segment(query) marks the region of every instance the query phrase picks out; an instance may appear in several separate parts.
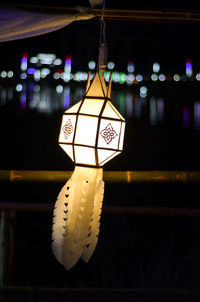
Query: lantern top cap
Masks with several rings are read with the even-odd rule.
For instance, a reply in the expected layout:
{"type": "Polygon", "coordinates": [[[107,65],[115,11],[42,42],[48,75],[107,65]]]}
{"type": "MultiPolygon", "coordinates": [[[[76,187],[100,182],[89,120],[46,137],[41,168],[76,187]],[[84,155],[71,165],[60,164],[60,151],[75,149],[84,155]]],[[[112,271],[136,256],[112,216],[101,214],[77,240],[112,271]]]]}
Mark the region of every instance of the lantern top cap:
{"type": "Polygon", "coordinates": [[[103,72],[100,73],[97,71],[92,81],[90,81],[90,71],[88,74],[88,81],[87,81],[85,97],[93,97],[97,98],[99,97],[110,98],[111,96],[111,75],[110,77],[108,87],[106,87],[106,85],[103,72]]]}

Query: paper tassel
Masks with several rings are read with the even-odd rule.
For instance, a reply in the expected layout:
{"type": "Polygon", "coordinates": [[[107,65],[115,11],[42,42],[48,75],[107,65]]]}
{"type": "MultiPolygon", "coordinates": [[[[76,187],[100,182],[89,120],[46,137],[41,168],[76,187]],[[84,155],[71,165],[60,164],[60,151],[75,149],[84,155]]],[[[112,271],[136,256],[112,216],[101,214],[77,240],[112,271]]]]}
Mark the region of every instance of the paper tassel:
{"type": "Polygon", "coordinates": [[[66,183],[59,194],[55,205],[53,221],[52,240],[53,240],[52,245],[53,252],[58,261],[68,270],[75,265],[80,258],[87,262],[88,262],[93,253],[97,243],[98,239],[100,220],[104,190],[104,183],[102,179],[103,172],[102,168],[94,168],[80,167],[76,166],[71,178],[66,183]]]}

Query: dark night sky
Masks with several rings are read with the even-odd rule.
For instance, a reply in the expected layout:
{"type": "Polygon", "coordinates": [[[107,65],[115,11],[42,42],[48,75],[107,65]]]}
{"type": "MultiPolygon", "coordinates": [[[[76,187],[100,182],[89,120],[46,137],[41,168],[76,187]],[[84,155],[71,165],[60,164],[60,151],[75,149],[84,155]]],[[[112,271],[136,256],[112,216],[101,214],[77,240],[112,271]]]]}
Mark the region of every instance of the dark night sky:
{"type": "MultiPolygon", "coordinates": [[[[125,67],[129,58],[133,58],[138,69],[142,72],[151,70],[153,61],[160,61],[163,67],[163,72],[174,72],[176,71],[183,72],[185,67],[185,61],[187,57],[193,58],[194,72],[198,72],[200,64],[199,51],[198,33],[200,26],[199,24],[168,23],[121,21],[106,21],[106,40],[108,44],[108,58],[116,62],[116,69],[121,70],[125,67]]],[[[96,62],[98,56],[99,34],[100,27],[98,18],[88,20],[74,22],[62,29],[55,32],[36,37],[20,40],[8,42],[4,42],[0,44],[1,64],[2,67],[11,64],[11,67],[21,57],[21,53],[25,51],[31,56],[41,52],[52,52],[57,54],[58,56],[63,57],[67,54],[72,54],[73,60],[72,68],[76,70],[87,69],[87,62],[93,58],[96,62]]],[[[106,6],[108,8],[137,9],[141,8],[158,9],[182,9],[198,8],[198,1],[195,6],[182,4],[181,7],[173,1],[162,2],[154,1],[150,3],[143,1],[123,1],[123,5],[117,1],[107,1],[106,6]]],[[[89,1],[66,2],[60,0],[59,5],[73,6],[80,5],[89,7],[89,1]]],[[[38,0],[30,2],[36,4],[41,4],[38,0]]],[[[49,1],[48,5],[55,5],[54,1],[49,1]]],[[[47,1],[42,1],[43,5],[47,5],[47,1]]]]}

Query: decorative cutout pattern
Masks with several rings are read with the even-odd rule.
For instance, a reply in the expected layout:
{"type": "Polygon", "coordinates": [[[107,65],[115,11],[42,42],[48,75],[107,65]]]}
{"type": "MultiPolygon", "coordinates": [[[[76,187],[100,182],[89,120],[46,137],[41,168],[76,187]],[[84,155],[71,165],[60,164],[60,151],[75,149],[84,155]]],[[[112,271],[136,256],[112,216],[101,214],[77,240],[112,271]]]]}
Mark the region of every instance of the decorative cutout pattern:
{"type": "Polygon", "coordinates": [[[62,129],[64,133],[65,138],[66,140],[73,131],[73,127],[70,119],[68,119],[66,124],[64,125],[62,129]]]}
{"type": "Polygon", "coordinates": [[[114,129],[113,128],[110,122],[100,133],[102,137],[103,137],[107,144],[108,144],[118,135],[114,129]]]}

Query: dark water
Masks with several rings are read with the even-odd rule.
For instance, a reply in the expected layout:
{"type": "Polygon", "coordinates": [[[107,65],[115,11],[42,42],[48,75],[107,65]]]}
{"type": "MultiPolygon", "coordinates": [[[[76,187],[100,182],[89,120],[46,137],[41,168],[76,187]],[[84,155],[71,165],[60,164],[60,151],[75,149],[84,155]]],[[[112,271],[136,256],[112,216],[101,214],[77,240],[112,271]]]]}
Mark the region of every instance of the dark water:
{"type": "MultiPolygon", "coordinates": [[[[127,123],[123,153],[105,166],[105,169],[112,170],[199,170],[199,156],[200,146],[199,142],[200,124],[200,103],[198,83],[165,83],[161,84],[145,86],[148,93],[141,95],[141,85],[132,87],[113,85],[112,98],[113,103],[126,119],[127,123]]],[[[0,87],[0,99],[1,131],[4,138],[1,150],[1,163],[2,169],[58,169],[67,170],[73,167],[71,161],[60,148],[57,143],[62,114],[69,107],[79,101],[84,93],[85,86],[66,85],[50,86],[41,86],[32,82],[27,82],[17,90],[11,87],[0,87]]]]}
{"type": "MultiPolygon", "coordinates": [[[[199,289],[200,275],[200,223],[198,218],[112,215],[102,214],[99,243],[93,256],[88,265],[81,261],[68,273],[54,258],[51,251],[51,228],[52,212],[44,213],[21,212],[16,215],[14,260],[12,281],[14,285],[65,287],[155,288],[188,289],[199,289]]],[[[112,101],[127,121],[124,149],[123,153],[105,165],[105,170],[199,170],[200,138],[200,92],[197,84],[180,84],[172,85],[148,86],[147,96],[140,96],[140,87],[113,86],[112,101]]],[[[64,110],[81,99],[85,88],[68,85],[58,88],[54,86],[43,86],[27,83],[20,92],[11,87],[1,87],[0,93],[1,149],[1,169],[74,170],[73,164],[57,144],[62,114],[64,110]]],[[[116,185],[106,184],[104,205],[192,207],[199,208],[199,186],[190,184],[180,185],[167,184],[163,185],[134,184],[130,185],[116,185]]],[[[1,201],[48,202],[54,203],[63,184],[1,184],[1,201]]],[[[122,296],[116,295],[115,301],[177,301],[199,301],[197,296],[179,296],[153,295],[122,296]]],[[[12,301],[43,301],[45,296],[50,301],[65,301],[66,297],[62,294],[58,297],[51,295],[28,295],[12,297],[12,301]]],[[[111,297],[107,295],[95,297],[90,295],[82,297],[71,295],[69,301],[89,301],[110,301],[111,297]]]]}

